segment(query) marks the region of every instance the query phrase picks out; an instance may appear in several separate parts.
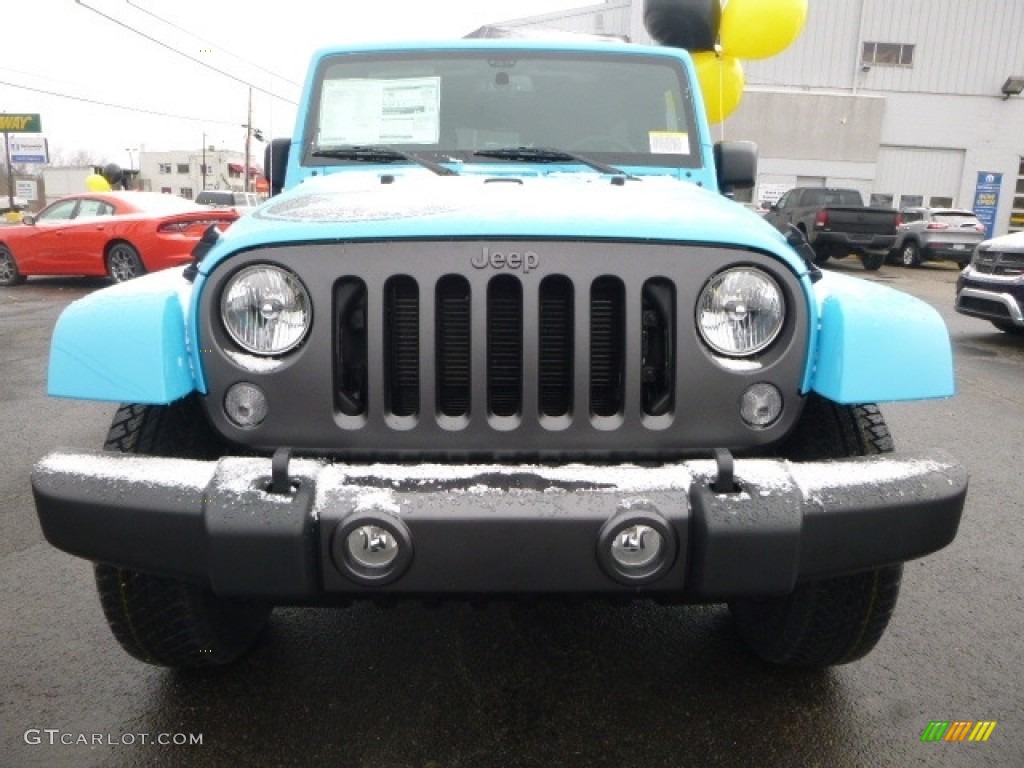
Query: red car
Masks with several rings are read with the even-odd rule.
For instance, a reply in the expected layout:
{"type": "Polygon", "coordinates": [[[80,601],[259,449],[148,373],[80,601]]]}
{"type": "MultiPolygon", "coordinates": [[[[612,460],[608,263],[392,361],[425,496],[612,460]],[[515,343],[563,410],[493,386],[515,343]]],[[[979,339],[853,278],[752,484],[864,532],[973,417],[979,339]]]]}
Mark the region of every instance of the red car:
{"type": "Polygon", "coordinates": [[[175,196],[159,193],[126,191],[70,195],[56,201],[35,215],[25,215],[20,225],[0,227],[0,286],[16,285],[31,275],[60,275],[107,276],[119,282],[153,271],[190,262],[192,249],[211,223],[226,229],[239,215],[231,209],[215,210],[175,196]]]}

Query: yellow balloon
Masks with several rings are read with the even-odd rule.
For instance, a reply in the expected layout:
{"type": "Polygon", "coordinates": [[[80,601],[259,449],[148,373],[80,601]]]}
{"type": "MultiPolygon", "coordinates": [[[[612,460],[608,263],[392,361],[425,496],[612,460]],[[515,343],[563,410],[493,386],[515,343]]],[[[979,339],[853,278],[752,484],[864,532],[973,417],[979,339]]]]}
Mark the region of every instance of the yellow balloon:
{"type": "Polygon", "coordinates": [[[92,174],[87,177],[85,181],[87,189],[92,192],[106,192],[111,191],[111,187],[109,183],[102,175],[96,174],[92,174]]]}
{"type": "Polygon", "coordinates": [[[806,21],[808,7],[807,0],[727,0],[722,12],[720,27],[720,44],[724,54],[743,59],[755,59],[773,56],[786,48],[798,37],[806,21]]]}
{"type": "Polygon", "coordinates": [[[712,123],[719,123],[736,109],[742,97],[745,80],[741,62],[733,56],[720,56],[713,52],[700,52],[693,55],[694,62],[708,120],[712,123]]]}

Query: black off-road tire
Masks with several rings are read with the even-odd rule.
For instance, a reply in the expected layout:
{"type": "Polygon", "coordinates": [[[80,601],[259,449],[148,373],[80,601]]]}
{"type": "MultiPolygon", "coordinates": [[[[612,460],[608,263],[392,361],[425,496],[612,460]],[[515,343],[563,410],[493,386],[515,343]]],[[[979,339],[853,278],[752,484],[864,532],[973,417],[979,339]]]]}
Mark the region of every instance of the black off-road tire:
{"type": "Polygon", "coordinates": [[[5,287],[9,287],[18,285],[24,282],[26,278],[19,271],[16,260],[10,250],[6,246],[0,245],[0,286],[5,287]]]}
{"type": "Polygon", "coordinates": [[[863,268],[868,271],[877,271],[882,267],[886,259],[886,254],[878,252],[860,253],[860,258],[863,268]]]}
{"type": "MultiPolygon", "coordinates": [[[[206,585],[194,584],[107,564],[96,563],[95,574],[101,605],[115,638],[129,654],[146,663],[175,668],[216,666],[234,661],[255,646],[273,607],[260,601],[232,599],[216,596],[206,585]]],[[[166,406],[124,405],[116,411],[104,449],[153,456],[202,459],[215,459],[224,453],[224,447],[210,428],[194,396],[166,406]]]]}
{"type": "MultiPolygon", "coordinates": [[[[730,603],[729,608],[741,637],[754,653],[766,661],[787,666],[823,667],[851,662],[861,658],[873,649],[885,631],[896,605],[903,566],[899,563],[860,573],[798,584],[793,593],[778,597],[741,599],[730,603]]],[[[875,405],[841,406],[812,393],[808,398],[803,415],[795,430],[773,454],[798,462],[884,453],[893,451],[893,442],[881,413],[875,405]]]]}

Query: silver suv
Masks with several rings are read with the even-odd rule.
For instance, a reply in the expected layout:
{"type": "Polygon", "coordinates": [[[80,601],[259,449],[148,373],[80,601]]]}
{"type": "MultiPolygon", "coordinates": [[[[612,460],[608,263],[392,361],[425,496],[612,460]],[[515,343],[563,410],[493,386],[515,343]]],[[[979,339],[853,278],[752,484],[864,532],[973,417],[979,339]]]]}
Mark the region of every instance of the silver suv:
{"type": "Polygon", "coordinates": [[[891,254],[907,267],[918,267],[923,261],[942,260],[955,261],[961,267],[966,266],[976,245],[985,238],[985,227],[972,211],[959,209],[914,207],[901,210],[901,222],[897,228],[897,238],[891,254]]]}
{"type": "Polygon", "coordinates": [[[250,192],[240,192],[229,190],[203,190],[196,198],[196,202],[202,205],[207,205],[215,207],[227,207],[232,208],[240,214],[244,214],[258,206],[261,201],[257,194],[250,192]]]}

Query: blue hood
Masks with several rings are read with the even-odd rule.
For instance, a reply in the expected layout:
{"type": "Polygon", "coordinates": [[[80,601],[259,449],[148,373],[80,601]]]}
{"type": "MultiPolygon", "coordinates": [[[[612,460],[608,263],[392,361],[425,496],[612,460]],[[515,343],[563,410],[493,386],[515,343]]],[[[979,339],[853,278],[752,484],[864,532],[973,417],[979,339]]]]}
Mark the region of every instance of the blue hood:
{"type": "Polygon", "coordinates": [[[526,175],[472,174],[439,177],[428,170],[397,171],[392,175],[358,170],[309,180],[264,204],[253,213],[235,222],[201,265],[204,274],[229,253],[262,245],[314,241],[419,238],[541,238],[653,240],[735,245],[777,253],[799,273],[807,271],[776,230],[757,215],[716,193],[670,176],[647,176],[614,184],[608,175],[574,172],[526,175]]]}

